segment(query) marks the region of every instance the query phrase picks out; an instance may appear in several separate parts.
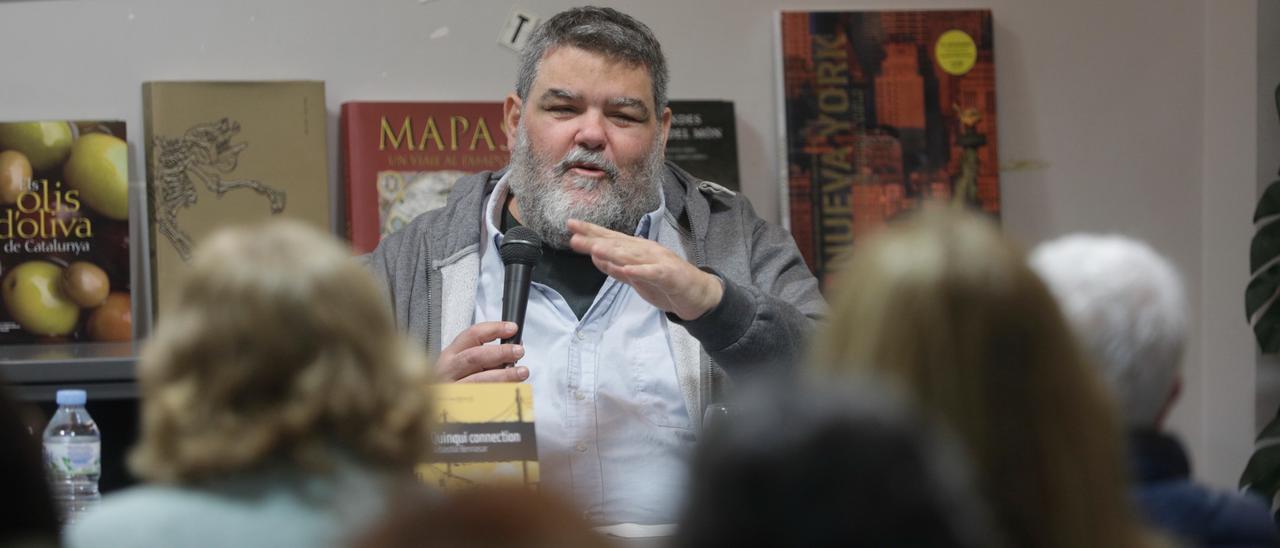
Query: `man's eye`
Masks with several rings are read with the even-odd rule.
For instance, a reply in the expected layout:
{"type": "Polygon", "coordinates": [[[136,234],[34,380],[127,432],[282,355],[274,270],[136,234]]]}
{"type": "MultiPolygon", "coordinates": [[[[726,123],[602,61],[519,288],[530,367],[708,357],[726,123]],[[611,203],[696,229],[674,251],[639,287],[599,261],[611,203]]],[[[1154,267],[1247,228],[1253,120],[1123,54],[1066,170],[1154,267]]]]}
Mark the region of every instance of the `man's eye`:
{"type": "Polygon", "coordinates": [[[547,108],[548,111],[555,113],[563,113],[567,114],[575,112],[575,110],[573,107],[565,106],[552,106],[547,108]]]}

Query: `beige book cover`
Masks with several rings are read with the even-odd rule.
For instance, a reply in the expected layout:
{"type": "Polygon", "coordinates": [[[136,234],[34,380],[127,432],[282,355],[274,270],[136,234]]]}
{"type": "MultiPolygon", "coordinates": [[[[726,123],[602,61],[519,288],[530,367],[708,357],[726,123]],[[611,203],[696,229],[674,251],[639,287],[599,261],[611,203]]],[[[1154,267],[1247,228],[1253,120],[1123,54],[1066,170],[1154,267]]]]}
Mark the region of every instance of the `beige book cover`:
{"type": "Polygon", "coordinates": [[[431,459],[417,467],[417,473],[424,482],[447,491],[478,485],[505,483],[522,484],[537,488],[539,477],[531,386],[523,383],[452,383],[435,385],[428,388],[433,399],[436,421],[433,443],[434,453],[431,459]]]}
{"type": "Polygon", "coordinates": [[[208,81],[172,82],[144,82],[144,140],[146,148],[154,308],[162,310],[195,245],[218,227],[259,221],[274,215],[306,221],[326,231],[330,230],[330,199],[326,145],[326,112],[323,81],[269,81],[247,82],[208,81]]]}

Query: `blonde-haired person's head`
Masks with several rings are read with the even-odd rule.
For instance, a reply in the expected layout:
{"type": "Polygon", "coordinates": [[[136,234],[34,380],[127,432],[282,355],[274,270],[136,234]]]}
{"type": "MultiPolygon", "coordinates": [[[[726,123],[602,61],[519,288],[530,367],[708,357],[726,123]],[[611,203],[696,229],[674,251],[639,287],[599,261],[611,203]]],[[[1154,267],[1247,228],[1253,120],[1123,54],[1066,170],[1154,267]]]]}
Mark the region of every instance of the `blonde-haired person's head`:
{"type": "Polygon", "coordinates": [[[997,517],[997,525],[1013,546],[1141,546],[1150,539],[1135,520],[1130,506],[1121,432],[1103,388],[1081,356],[1050,293],[1026,264],[1023,252],[1002,237],[994,223],[982,216],[953,209],[928,207],[860,241],[833,285],[830,322],[819,336],[813,362],[829,373],[871,370],[902,383],[924,409],[952,428],[967,446],[983,492],[997,517]]]}
{"type": "Polygon", "coordinates": [[[199,246],[172,301],[157,318],[157,330],[145,348],[138,367],[142,414],[141,438],[129,461],[135,474],[151,481],[188,484],[244,472],[273,460],[321,470],[331,465],[335,450],[376,468],[410,470],[429,447],[427,400],[422,387],[427,372],[425,358],[398,333],[384,291],[334,238],[297,221],[277,221],[222,230],[199,246]]]}

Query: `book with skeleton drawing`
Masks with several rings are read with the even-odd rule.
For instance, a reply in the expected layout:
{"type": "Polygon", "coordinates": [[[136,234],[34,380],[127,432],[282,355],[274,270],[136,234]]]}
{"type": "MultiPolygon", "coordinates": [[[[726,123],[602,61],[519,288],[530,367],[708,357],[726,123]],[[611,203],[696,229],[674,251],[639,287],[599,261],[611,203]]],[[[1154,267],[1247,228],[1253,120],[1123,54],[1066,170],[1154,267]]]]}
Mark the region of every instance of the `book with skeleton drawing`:
{"type": "Polygon", "coordinates": [[[129,250],[129,190],[126,124],[121,121],[40,120],[0,122],[0,302],[0,345],[39,345],[42,352],[50,344],[133,340],[131,266],[129,250]]]}
{"type": "Polygon", "coordinates": [[[506,165],[509,155],[507,140],[502,127],[502,102],[389,102],[355,101],[343,103],[341,111],[342,152],[344,184],[347,200],[347,231],[353,246],[360,252],[370,252],[382,238],[408,223],[423,212],[443,206],[455,182],[465,174],[499,169],[506,165]]]}
{"type": "Polygon", "coordinates": [[[272,216],[295,218],[329,232],[331,219],[326,146],[326,113],[323,81],[266,81],[244,82],[216,81],[164,82],[144,83],[144,141],[146,150],[153,300],[161,323],[166,303],[196,244],[211,232],[223,226],[261,221],[272,216]]]}

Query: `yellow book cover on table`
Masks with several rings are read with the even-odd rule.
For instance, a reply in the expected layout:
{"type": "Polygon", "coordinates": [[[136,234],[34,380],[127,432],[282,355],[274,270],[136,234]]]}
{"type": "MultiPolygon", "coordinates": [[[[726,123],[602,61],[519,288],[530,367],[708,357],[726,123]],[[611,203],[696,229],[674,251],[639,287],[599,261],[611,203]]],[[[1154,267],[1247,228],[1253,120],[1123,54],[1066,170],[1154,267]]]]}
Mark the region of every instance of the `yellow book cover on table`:
{"type": "Polygon", "coordinates": [[[536,488],[539,482],[539,471],[534,425],[534,415],[530,385],[523,383],[451,383],[430,386],[437,422],[434,433],[434,453],[429,462],[417,466],[418,475],[427,483],[447,491],[478,485],[507,483],[522,484],[536,488]]]}

